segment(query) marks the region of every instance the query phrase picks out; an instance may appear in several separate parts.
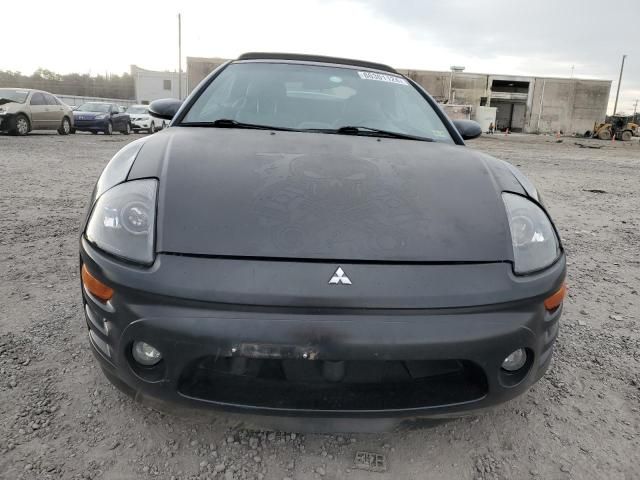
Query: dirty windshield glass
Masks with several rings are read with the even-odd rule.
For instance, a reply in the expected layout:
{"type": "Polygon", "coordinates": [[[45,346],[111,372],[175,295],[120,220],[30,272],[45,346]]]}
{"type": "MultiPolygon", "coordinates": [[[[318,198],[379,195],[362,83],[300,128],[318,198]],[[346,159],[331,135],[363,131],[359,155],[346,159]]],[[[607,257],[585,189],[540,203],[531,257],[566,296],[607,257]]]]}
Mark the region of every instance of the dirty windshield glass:
{"type": "Polygon", "coordinates": [[[110,104],[94,103],[86,103],[78,107],[77,111],[84,112],[89,112],[108,113],[110,110],[110,104]]]}
{"type": "Polygon", "coordinates": [[[365,127],[452,143],[449,133],[431,106],[407,80],[398,75],[361,69],[295,64],[251,62],[231,64],[215,79],[198,99],[183,119],[183,123],[207,123],[222,119],[233,120],[237,122],[303,130],[334,130],[347,126],[365,127]]]}
{"type": "Polygon", "coordinates": [[[130,107],[127,109],[127,113],[132,114],[144,114],[148,113],[148,109],[145,107],[130,107]]]}
{"type": "Polygon", "coordinates": [[[29,92],[24,90],[6,89],[0,89],[0,99],[3,99],[18,103],[24,103],[27,97],[29,92]]]}

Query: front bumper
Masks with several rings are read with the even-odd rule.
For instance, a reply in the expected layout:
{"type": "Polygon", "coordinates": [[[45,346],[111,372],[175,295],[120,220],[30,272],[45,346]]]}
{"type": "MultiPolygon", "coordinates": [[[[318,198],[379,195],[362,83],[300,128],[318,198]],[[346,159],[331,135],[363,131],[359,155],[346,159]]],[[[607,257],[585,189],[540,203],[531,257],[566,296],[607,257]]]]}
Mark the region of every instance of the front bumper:
{"type": "Polygon", "coordinates": [[[16,115],[12,113],[2,113],[4,114],[0,114],[0,131],[7,131],[11,130],[15,127],[14,123],[16,115]]]}
{"type": "MultiPolygon", "coordinates": [[[[160,255],[151,270],[123,265],[81,240],[81,261],[94,275],[115,289],[114,297],[105,305],[83,290],[85,312],[92,347],[107,375],[137,395],[192,406],[207,406],[239,412],[264,415],[332,418],[447,417],[499,404],[526,391],[548,369],[562,309],[546,312],[542,301],[560,287],[565,277],[565,257],[533,282],[532,297],[510,302],[448,308],[375,308],[323,306],[321,297],[303,300],[286,291],[270,298],[252,295],[250,278],[239,279],[240,271],[252,264],[247,271],[270,270],[275,281],[284,262],[226,260],[244,264],[236,269],[216,260],[160,255]],[[142,367],[133,360],[130,349],[135,340],[146,341],[162,352],[163,360],[155,367],[142,367]],[[528,364],[517,374],[508,374],[499,367],[506,356],[519,347],[528,350],[528,364]],[[206,269],[211,280],[210,289],[234,300],[232,304],[210,299],[197,285],[206,269]],[[244,304],[237,303],[235,294],[243,289],[248,295],[244,304]],[[215,278],[225,278],[228,292],[220,292],[215,278]],[[286,293],[290,302],[281,303],[286,293]]],[[[349,270],[356,278],[362,265],[349,265],[349,270]]],[[[434,284],[442,282],[442,275],[433,278],[434,284]]],[[[466,276],[475,277],[474,268],[466,276]]],[[[264,291],[274,288],[263,284],[264,291]]]]}
{"type": "Polygon", "coordinates": [[[77,131],[104,131],[107,127],[109,120],[105,118],[106,119],[92,120],[79,120],[76,116],[73,121],[74,127],[77,131]]]}
{"type": "Polygon", "coordinates": [[[151,125],[151,121],[149,120],[133,120],[132,119],[131,124],[133,130],[149,129],[151,125]]]}

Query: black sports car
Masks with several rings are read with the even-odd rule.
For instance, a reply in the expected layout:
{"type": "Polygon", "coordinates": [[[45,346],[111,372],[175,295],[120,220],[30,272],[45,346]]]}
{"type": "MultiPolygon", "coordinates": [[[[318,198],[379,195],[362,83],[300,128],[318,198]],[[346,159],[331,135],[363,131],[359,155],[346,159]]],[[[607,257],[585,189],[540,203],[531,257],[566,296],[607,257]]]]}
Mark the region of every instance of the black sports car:
{"type": "Polygon", "coordinates": [[[544,374],[550,362],[565,292],[566,261],[559,236],[534,186],[514,166],[465,147],[463,139],[480,135],[479,125],[468,121],[451,122],[422,87],[385,65],[336,58],[279,54],[245,54],[212,72],[182,105],[174,100],[156,101],[149,108],[155,116],[172,120],[170,129],[128,144],[107,164],[94,189],[80,241],[83,300],[91,345],[106,375],[121,388],[142,396],[261,414],[359,418],[453,416],[508,400],[524,392],[544,374]]]}

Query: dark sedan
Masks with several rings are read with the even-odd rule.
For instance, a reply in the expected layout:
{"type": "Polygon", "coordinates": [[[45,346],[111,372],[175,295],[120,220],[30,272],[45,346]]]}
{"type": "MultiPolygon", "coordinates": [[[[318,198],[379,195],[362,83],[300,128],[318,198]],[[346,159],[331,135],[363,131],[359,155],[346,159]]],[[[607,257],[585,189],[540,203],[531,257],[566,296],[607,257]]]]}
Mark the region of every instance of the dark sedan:
{"type": "Polygon", "coordinates": [[[499,403],[523,393],[544,374],[550,364],[565,292],[565,255],[558,233],[536,188],[513,165],[465,147],[464,140],[481,134],[477,124],[467,121],[451,122],[424,89],[386,65],[335,58],[277,54],[247,54],[216,69],[183,104],[170,99],[152,103],[151,114],[173,120],[169,129],[129,144],[112,158],[96,184],[80,242],[83,297],[90,344],[106,375],[121,388],[138,396],[259,414],[359,419],[387,417],[453,416],[499,403]]]}
{"type": "Polygon", "coordinates": [[[124,112],[122,108],[115,104],[100,102],[89,102],[80,106],[73,111],[74,119],[74,131],[86,131],[95,134],[102,132],[107,135],[111,135],[115,130],[127,135],[131,133],[131,125],[130,116],[124,112]]]}

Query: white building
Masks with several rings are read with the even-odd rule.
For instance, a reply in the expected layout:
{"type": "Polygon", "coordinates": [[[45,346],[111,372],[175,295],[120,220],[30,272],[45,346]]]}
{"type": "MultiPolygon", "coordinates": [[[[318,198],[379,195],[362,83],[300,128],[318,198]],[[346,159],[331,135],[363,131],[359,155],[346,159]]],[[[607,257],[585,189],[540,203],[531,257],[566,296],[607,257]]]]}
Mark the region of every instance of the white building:
{"type": "Polygon", "coordinates": [[[135,95],[137,103],[147,104],[154,100],[165,98],[185,98],[188,92],[187,85],[187,77],[186,72],[182,72],[182,95],[179,94],[179,76],[178,72],[164,71],[166,72],[146,70],[135,65],[131,65],[131,74],[134,81],[135,95]]]}

